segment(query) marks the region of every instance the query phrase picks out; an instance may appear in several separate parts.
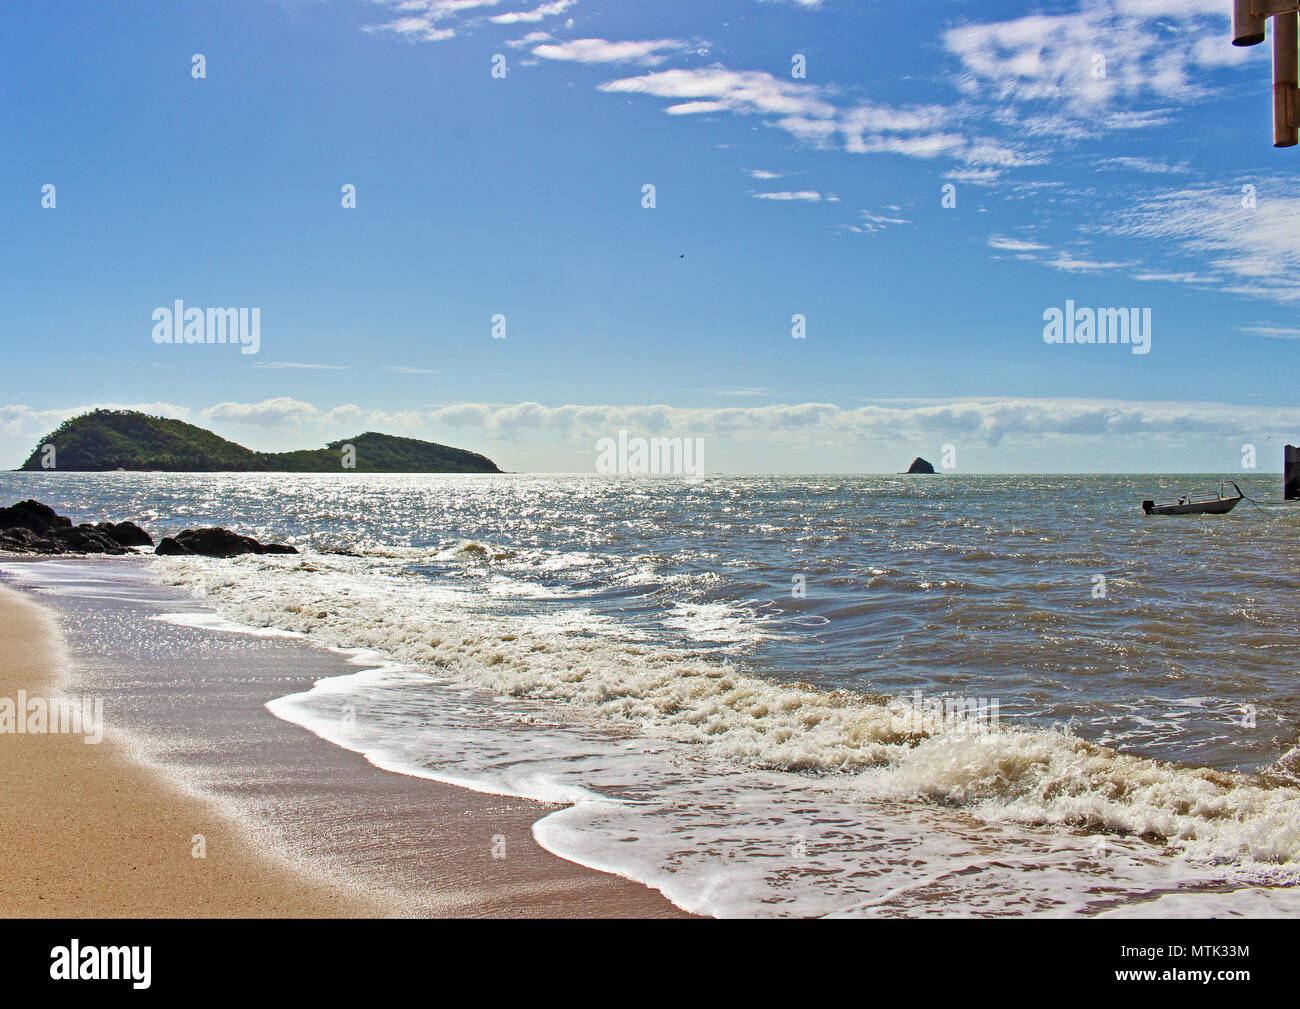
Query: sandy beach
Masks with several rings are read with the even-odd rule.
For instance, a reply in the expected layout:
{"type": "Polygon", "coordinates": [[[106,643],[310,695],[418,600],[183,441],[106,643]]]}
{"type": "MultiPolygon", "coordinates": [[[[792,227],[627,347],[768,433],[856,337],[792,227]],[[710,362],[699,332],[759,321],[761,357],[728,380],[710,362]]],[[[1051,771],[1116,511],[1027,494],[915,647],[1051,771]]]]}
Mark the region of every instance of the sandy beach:
{"type": "MultiPolygon", "coordinates": [[[[556,858],[532,842],[530,827],[546,807],[384,772],[263,710],[265,687],[259,693],[224,694],[207,717],[223,734],[217,745],[236,755],[235,740],[256,736],[256,783],[235,780],[254,764],[231,756],[231,782],[222,795],[184,786],[147,766],[114,733],[111,713],[105,741],[93,746],[72,734],[0,734],[0,787],[4,788],[7,815],[0,824],[0,915],[89,917],[360,916],[674,916],[682,913],[654,890],[556,858]],[[282,816],[262,821],[238,814],[232,794],[270,791],[282,816]],[[509,836],[510,858],[491,859],[488,838],[509,836]],[[206,857],[194,857],[194,836],[202,834],[206,857]],[[348,865],[367,869],[349,879],[348,865]]],[[[0,697],[51,696],[62,686],[84,692],[85,682],[68,683],[69,668],[96,664],[69,647],[58,623],[68,615],[39,604],[27,593],[0,586],[0,697]]],[[[295,662],[319,654],[326,663],[338,658],[293,642],[295,662]]],[[[281,673],[288,645],[270,653],[281,673]]],[[[303,684],[322,670],[305,669],[303,684]]]]}

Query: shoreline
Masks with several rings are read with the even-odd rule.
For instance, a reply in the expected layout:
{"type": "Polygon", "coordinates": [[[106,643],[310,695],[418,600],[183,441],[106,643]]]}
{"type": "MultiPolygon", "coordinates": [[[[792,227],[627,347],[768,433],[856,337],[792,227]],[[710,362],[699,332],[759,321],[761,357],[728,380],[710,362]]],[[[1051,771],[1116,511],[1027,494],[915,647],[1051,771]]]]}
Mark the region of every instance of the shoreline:
{"type": "Polygon", "coordinates": [[[535,843],[531,825],[554,808],[389,772],[265,711],[266,695],[287,693],[324,676],[357,671],[338,656],[300,641],[220,641],[221,632],[183,630],[191,647],[196,633],[217,635],[193,676],[212,686],[189,695],[162,696],[147,675],[156,668],[175,682],[176,667],[146,655],[89,653],[62,626],[113,608],[110,604],[75,610],[35,601],[34,594],[0,582],[0,619],[8,631],[0,645],[0,698],[39,697],[107,694],[107,737],[94,746],[71,734],[0,734],[0,779],[9,812],[0,828],[0,915],[12,917],[690,917],[656,890],[558,858],[535,843]],[[140,707],[131,717],[162,724],[177,699],[201,732],[182,744],[167,736],[184,760],[176,767],[120,730],[120,701],[140,707]],[[491,858],[491,838],[509,837],[509,858],[491,858]],[[194,835],[204,836],[205,858],[192,854],[194,835]]]}

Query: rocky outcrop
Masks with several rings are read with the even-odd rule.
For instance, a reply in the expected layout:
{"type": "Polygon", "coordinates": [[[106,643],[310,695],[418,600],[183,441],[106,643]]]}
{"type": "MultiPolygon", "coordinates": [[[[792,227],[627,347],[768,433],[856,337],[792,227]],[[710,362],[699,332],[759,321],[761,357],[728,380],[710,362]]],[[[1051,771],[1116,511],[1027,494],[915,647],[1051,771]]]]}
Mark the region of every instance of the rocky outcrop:
{"type": "Polygon", "coordinates": [[[67,553],[126,554],[132,546],[152,545],[152,538],[132,522],[73,525],[71,519],[60,515],[43,503],[30,499],[8,507],[0,508],[0,551],[54,555],[67,553]]]}
{"type": "Polygon", "coordinates": [[[183,531],[174,537],[164,537],[155,548],[155,554],[172,556],[197,555],[228,558],[245,554],[297,554],[296,548],[283,544],[264,544],[251,537],[240,535],[226,529],[217,527],[183,531]]]}
{"type": "Polygon", "coordinates": [[[920,457],[916,457],[907,471],[908,474],[935,474],[935,470],[932,464],[920,457]]]}
{"type": "MultiPolygon", "coordinates": [[[[62,554],[127,554],[135,547],[152,546],[154,541],[148,533],[132,522],[104,522],[76,525],[43,503],[31,499],[0,509],[0,552],[55,555],[62,554]]],[[[159,555],[199,555],[215,557],[232,557],[244,554],[297,554],[296,548],[285,544],[263,543],[223,528],[203,528],[195,530],[185,530],[173,537],[164,537],[153,551],[159,555]]]]}

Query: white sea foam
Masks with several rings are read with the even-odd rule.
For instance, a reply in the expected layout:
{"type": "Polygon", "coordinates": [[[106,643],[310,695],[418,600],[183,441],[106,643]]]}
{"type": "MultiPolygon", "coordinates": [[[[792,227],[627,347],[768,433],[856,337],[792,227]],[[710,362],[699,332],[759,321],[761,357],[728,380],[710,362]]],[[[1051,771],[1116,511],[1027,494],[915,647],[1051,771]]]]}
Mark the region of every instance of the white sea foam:
{"type": "Polygon", "coordinates": [[[232,621],[214,612],[201,610],[190,612],[171,612],[152,615],[150,619],[185,627],[245,634],[261,637],[288,637],[299,636],[294,632],[272,627],[256,627],[232,621]]]}
{"type": "MultiPolygon", "coordinates": [[[[159,560],[156,568],[169,581],[203,591],[222,613],[242,623],[301,632],[329,646],[377,650],[408,669],[402,690],[413,690],[419,674],[525,705],[514,718],[533,717],[536,705],[581,734],[581,744],[566,735],[567,761],[610,730],[670,747],[671,759],[706,763],[712,784],[725,791],[737,776],[774,773],[791,800],[816,789],[833,796],[844,817],[867,814],[881,800],[900,805],[924,799],[985,825],[1025,825],[1103,831],[1159,842],[1141,858],[1178,851],[1198,861],[1285,882],[1300,857],[1300,790],[1265,785],[1246,776],[1172,765],[1109,750],[1060,731],[1007,727],[992,734],[951,727],[907,702],[768,680],[676,650],[600,635],[572,634],[533,619],[491,611],[470,590],[367,568],[364,559],[240,557],[233,561],[159,560]]],[[[540,791],[488,774],[484,766],[423,739],[424,758],[404,744],[374,738],[362,750],[378,762],[478,787],[536,798],[594,792],[610,795],[598,773],[556,786],[548,770],[533,780],[552,782],[540,791]]],[[[619,870],[587,843],[600,835],[586,820],[609,821],[609,809],[583,807],[545,820],[538,837],[581,861],[619,870]]],[[[513,723],[487,746],[501,766],[533,764],[536,726],[513,723]]],[[[431,718],[439,700],[428,692],[413,716],[431,718]]],[[[683,904],[713,906],[688,885],[683,904]]],[[[638,879],[657,875],[639,859],[638,879]]],[[[653,846],[662,862],[668,848],[653,846]]]]}

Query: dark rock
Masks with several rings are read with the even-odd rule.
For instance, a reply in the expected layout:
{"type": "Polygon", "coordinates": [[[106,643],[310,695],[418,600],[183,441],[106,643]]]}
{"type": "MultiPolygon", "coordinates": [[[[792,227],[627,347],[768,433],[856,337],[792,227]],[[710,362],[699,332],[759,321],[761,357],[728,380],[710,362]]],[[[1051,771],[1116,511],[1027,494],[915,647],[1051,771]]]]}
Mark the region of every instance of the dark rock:
{"type": "Polygon", "coordinates": [[[81,525],[69,528],[59,528],[51,531],[48,538],[56,540],[65,545],[70,552],[121,555],[129,551],[111,537],[89,525],[81,525]]]}
{"type": "Polygon", "coordinates": [[[105,554],[126,554],[130,546],[140,542],[151,542],[147,534],[132,523],[108,523],[73,525],[70,519],[59,515],[48,506],[31,499],[0,509],[0,551],[46,554],[82,553],[105,554]]]}
{"type": "Polygon", "coordinates": [[[227,558],[249,553],[260,554],[297,554],[296,547],[280,544],[263,544],[251,537],[243,536],[220,527],[185,530],[173,537],[164,538],[155,550],[156,554],[192,554],[227,558]]]}
{"type": "Polygon", "coordinates": [[[0,551],[17,553],[60,554],[67,552],[67,548],[57,541],[22,528],[0,529],[0,551]]]}
{"type": "Polygon", "coordinates": [[[73,524],[70,519],[59,515],[50,507],[31,498],[8,507],[0,508],[0,530],[23,529],[40,534],[62,527],[69,527],[73,524]]]}
{"type": "Polygon", "coordinates": [[[908,474],[935,474],[935,470],[932,464],[920,457],[916,457],[907,471],[908,474]]]}
{"type": "Polygon", "coordinates": [[[127,521],[117,523],[105,522],[97,523],[94,528],[108,536],[123,547],[144,546],[152,546],[154,542],[150,535],[134,523],[127,521]]]}

